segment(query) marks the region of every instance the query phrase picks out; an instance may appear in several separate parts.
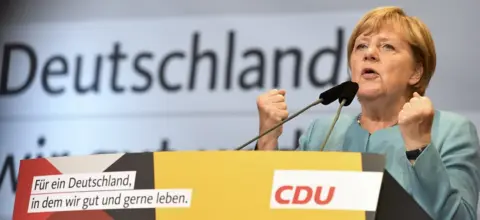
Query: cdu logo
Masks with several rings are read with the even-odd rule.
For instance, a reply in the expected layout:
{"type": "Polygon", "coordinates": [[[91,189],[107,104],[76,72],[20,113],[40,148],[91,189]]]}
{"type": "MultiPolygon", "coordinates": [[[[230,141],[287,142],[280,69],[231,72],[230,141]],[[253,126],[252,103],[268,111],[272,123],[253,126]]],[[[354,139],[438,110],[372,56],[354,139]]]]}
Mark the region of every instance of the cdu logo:
{"type": "Polygon", "coordinates": [[[328,187],[318,186],[314,187],[308,186],[303,186],[299,185],[299,186],[286,185],[278,187],[275,191],[275,201],[279,204],[307,204],[312,202],[318,205],[326,205],[330,203],[334,197],[335,191],[335,187],[328,187]]]}

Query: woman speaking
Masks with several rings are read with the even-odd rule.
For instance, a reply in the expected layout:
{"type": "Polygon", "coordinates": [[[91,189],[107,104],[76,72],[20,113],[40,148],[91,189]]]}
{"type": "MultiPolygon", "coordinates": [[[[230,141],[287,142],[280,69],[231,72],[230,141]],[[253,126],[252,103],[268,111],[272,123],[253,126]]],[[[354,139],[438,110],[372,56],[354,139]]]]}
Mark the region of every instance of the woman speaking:
{"type": "MultiPolygon", "coordinates": [[[[391,174],[433,219],[475,219],[480,185],[480,147],[475,126],[467,119],[457,114],[434,109],[431,100],[423,95],[436,68],[436,54],[433,40],[427,27],[418,18],[407,16],[402,9],[395,7],[382,7],[370,11],[362,18],[354,29],[348,43],[348,63],[351,74],[352,81],[358,83],[359,87],[357,97],[361,106],[361,113],[356,115],[341,115],[324,149],[331,151],[346,151],[376,153],[386,155],[386,168],[391,174]]],[[[275,89],[261,95],[257,99],[260,122],[260,134],[274,126],[288,116],[284,90],[275,89]]],[[[299,141],[299,150],[308,151],[318,151],[334,118],[326,117],[312,122],[299,141]]],[[[257,150],[273,150],[277,148],[278,138],[282,132],[282,127],[262,137],[257,144],[257,150]]]]}

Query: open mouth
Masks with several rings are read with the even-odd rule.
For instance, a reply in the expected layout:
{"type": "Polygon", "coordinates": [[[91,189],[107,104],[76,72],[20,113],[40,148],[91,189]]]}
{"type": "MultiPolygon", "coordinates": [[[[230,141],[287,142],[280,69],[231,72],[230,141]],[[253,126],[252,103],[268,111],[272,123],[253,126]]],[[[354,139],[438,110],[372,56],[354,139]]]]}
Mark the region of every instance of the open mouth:
{"type": "Polygon", "coordinates": [[[365,74],[378,74],[374,69],[370,68],[365,68],[364,70],[363,68],[362,75],[365,74]]]}
{"type": "Polygon", "coordinates": [[[370,68],[365,68],[364,70],[363,68],[362,75],[361,73],[362,77],[363,78],[369,80],[377,79],[379,76],[379,75],[374,69],[370,68]]]}

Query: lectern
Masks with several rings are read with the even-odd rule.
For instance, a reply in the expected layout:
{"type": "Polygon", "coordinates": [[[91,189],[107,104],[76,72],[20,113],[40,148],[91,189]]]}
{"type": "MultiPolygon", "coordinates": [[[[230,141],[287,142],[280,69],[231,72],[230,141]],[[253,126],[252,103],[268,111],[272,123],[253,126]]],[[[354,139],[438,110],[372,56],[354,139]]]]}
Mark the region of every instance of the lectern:
{"type": "Polygon", "coordinates": [[[430,219],[426,212],[410,197],[388,172],[384,171],[385,161],[382,155],[347,152],[223,151],[181,151],[142,153],[110,154],[21,160],[13,217],[14,220],[54,220],[67,219],[71,220],[90,219],[102,220],[113,219],[140,219],[144,220],[167,219],[197,220],[201,219],[218,220],[273,219],[277,220],[308,219],[347,219],[351,220],[358,219],[430,219]]]}

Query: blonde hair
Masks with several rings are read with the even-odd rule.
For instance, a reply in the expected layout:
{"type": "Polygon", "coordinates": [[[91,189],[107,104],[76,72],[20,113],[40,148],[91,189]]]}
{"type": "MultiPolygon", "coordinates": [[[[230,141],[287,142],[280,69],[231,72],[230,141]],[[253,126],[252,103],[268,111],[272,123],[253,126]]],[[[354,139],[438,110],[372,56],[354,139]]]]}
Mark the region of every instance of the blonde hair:
{"type": "Polygon", "coordinates": [[[350,57],[357,37],[362,34],[368,34],[373,32],[377,32],[385,25],[396,25],[404,35],[412,50],[414,57],[416,63],[420,63],[423,67],[423,73],[421,78],[413,89],[421,95],[424,95],[430,81],[435,71],[436,65],[436,55],[434,42],[427,26],[417,18],[412,16],[408,16],[401,8],[392,6],[390,7],[382,7],[376,8],[368,12],[357,24],[353,31],[348,43],[348,64],[350,67],[350,57]]]}

